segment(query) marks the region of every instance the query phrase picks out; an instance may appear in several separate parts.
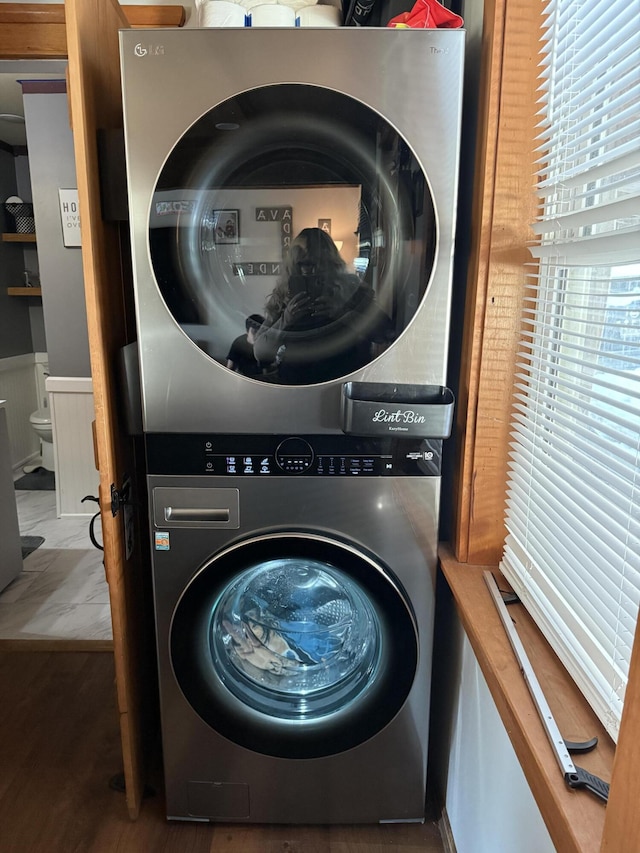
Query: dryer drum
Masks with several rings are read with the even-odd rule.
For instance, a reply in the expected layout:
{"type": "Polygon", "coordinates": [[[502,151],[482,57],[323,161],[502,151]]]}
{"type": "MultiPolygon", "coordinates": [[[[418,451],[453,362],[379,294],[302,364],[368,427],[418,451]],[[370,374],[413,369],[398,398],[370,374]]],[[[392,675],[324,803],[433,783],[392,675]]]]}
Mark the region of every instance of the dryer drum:
{"type": "Polygon", "coordinates": [[[314,309],[300,325],[285,324],[280,358],[273,353],[250,378],[272,384],[315,384],[349,374],[385,351],[403,332],[417,310],[433,275],[437,238],[435,207],[423,168],[406,140],[378,113],[358,100],[325,87],[302,84],[277,84],[244,91],[206,111],[176,142],[157,179],[149,221],[149,250],[156,283],[169,312],[189,337],[208,355],[226,367],[228,345],[242,329],[247,315],[264,315],[271,296],[289,281],[286,261],[292,241],[302,229],[333,222],[333,235],[344,269],[339,282],[327,282],[322,294],[330,317],[322,321],[314,309]],[[233,216],[233,237],[220,236],[220,216],[233,216]]]}
{"type": "Polygon", "coordinates": [[[257,752],[285,758],[311,758],[334,754],[354,747],[378,733],[398,714],[412,687],[418,663],[418,637],[414,617],[405,595],[391,571],[364,552],[347,543],[306,532],[273,533],[239,542],[206,562],[187,586],[174,612],[170,634],[170,651],[174,675],[186,700],[208,725],[235,743],[257,752]]]}
{"type": "MultiPolygon", "coordinates": [[[[227,133],[216,146],[209,136],[210,149],[189,175],[189,184],[198,189],[194,208],[180,217],[176,231],[177,264],[185,290],[189,291],[202,316],[207,317],[228,300],[231,311],[238,310],[237,278],[232,277],[228,251],[216,245],[210,211],[212,207],[226,207],[239,190],[257,193],[272,185],[286,186],[290,191],[309,192],[312,182],[339,192],[341,187],[360,187],[360,203],[352,212],[360,251],[371,275],[375,259],[378,296],[382,304],[392,304],[395,290],[405,275],[411,259],[402,241],[413,238],[411,203],[406,189],[381,169],[372,146],[371,136],[381,133],[371,119],[359,118],[360,129],[354,125],[354,114],[367,116],[369,111],[352,99],[331,92],[331,101],[322,107],[328,96],[316,87],[281,86],[277,88],[280,108],[253,118],[247,129],[240,129],[231,139],[227,133]],[[345,101],[352,116],[337,115],[337,106],[345,101]],[[313,110],[303,106],[307,100],[313,103],[313,110]]],[[[397,137],[392,144],[403,152],[392,155],[399,160],[409,160],[411,156],[404,141],[397,137]]],[[[256,93],[244,93],[234,100],[241,103],[256,93]]],[[[298,211],[293,210],[294,227],[291,238],[295,236],[298,211]]],[[[384,126],[384,120],[376,115],[376,121],[384,126]]],[[[276,253],[271,260],[282,260],[276,253]]]]}

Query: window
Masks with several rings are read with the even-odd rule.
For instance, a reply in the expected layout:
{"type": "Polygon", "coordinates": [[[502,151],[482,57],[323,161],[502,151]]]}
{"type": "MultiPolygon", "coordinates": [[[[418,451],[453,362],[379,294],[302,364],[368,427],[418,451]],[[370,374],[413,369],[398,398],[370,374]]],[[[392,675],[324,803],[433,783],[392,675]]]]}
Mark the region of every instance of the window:
{"type": "Polygon", "coordinates": [[[620,0],[555,0],[546,7],[541,69],[542,111],[538,189],[541,200],[539,220],[532,226],[540,241],[531,249],[534,260],[522,323],[522,339],[517,369],[507,505],[507,536],[502,568],[614,739],[618,731],[640,599],[640,73],[640,35],[635,4],[620,0]]]}

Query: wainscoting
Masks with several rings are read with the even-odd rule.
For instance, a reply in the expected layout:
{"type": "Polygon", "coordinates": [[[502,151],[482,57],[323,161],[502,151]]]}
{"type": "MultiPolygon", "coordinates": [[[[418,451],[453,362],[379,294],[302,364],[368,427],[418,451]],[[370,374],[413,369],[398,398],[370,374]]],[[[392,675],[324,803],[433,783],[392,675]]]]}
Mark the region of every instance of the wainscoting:
{"type": "Polygon", "coordinates": [[[46,359],[46,354],[42,357],[37,354],[30,353],[21,355],[0,359],[0,398],[7,401],[5,409],[6,413],[12,466],[14,470],[26,464],[40,452],[39,442],[29,423],[29,415],[43,405],[39,401],[37,373],[46,359]]]}
{"type": "Polygon", "coordinates": [[[82,498],[89,494],[97,495],[99,478],[94,459],[92,428],[94,409],[91,377],[46,377],[48,370],[47,353],[29,353],[0,360],[0,398],[7,401],[5,407],[12,468],[16,471],[34,460],[40,454],[40,443],[29,422],[30,413],[47,405],[47,393],[53,426],[57,506],[58,516],[75,515],[92,515],[95,511],[95,504],[81,504],[82,498]]]}
{"type": "Polygon", "coordinates": [[[45,381],[52,415],[56,480],[57,513],[59,517],[70,515],[93,515],[97,507],[92,503],[81,503],[83,496],[97,495],[99,477],[95,464],[92,429],[94,417],[94,407],[91,378],[77,377],[50,377],[45,381]]]}

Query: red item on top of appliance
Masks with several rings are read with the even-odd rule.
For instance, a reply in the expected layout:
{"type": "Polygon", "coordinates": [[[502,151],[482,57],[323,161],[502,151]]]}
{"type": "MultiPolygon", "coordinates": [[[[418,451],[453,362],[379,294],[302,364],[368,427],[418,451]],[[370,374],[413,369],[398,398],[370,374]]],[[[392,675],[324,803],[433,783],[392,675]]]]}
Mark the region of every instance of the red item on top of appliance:
{"type": "Polygon", "coordinates": [[[460,16],[447,9],[436,0],[417,0],[410,12],[403,13],[391,19],[386,26],[393,28],[461,28],[464,22],[460,16]]]}

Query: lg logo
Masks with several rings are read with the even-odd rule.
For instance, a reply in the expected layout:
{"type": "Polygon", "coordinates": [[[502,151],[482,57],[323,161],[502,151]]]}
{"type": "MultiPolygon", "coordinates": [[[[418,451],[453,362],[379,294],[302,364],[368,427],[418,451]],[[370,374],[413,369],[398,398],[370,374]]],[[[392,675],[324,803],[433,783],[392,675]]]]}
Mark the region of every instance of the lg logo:
{"type": "Polygon", "coordinates": [[[157,56],[164,55],[164,45],[150,45],[146,46],[141,43],[137,43],[134,48],[134,55],[140,58],[150,55],[157,56]]]}

